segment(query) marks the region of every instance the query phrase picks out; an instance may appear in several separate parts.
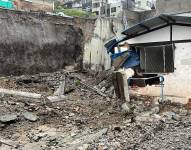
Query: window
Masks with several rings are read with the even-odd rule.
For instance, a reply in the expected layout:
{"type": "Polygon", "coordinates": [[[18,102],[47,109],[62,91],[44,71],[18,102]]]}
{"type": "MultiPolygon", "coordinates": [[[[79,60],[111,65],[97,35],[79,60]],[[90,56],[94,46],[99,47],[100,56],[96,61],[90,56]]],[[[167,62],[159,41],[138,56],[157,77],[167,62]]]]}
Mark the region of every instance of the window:
{"type": "Polygon", "coordinates": [[[99,15],[99,11],[97,11],[93,12],[97,15],[99,15]]]}
{"type": "Polygon", "coordinates": [[[100,3],[93,3],[93,8],[97,8],[100,7],[100,3]]]}
{"type": "Polygon", "coordinates": [[[174,72],[174,47],[171,43],[170,45],[158,46],[152,46],[144,47],[140,48],[140,66],[144,73],[167,73],[174,72]]]}
{"type": "Polygon", "coordinates": [[[114,8],[111,8],[111,13],[116,12],[116,7],[112,7],[114,8]]]}

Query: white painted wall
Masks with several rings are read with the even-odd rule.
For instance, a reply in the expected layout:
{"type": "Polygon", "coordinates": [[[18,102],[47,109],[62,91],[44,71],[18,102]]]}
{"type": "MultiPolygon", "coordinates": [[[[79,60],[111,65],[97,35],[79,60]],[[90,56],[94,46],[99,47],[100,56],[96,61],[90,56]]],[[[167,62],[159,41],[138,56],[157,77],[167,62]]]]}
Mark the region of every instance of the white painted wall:
{"type": "MultiPolygon", "coordinates": [[[[165,41],[169,41],[170,39],[170,28],[169,26],[164,28],[163,28],[159,30],[142,35],[128,40],[126,41],[130,44],[141,43],[158,42],[165,41]]],[[[172,30],[172,40],[184,40],[191,39],[191,27],[181,26],[173,25],[172,30]]]]}
{"type": "Polygon", "coordinates": [[[191,39],[191,27],[181,26],[173,26],[172,29],[173,33],[172,31],[173,35],[173,40],[182,40],[191,39]]]}
{"type": "Polygon", "coordinates": [[[163,28],[159,30],[145,34],[128,40],[127,41],[129,44],[142,43],[156,42],[165,41],[169,41],[170,39],[170,27],[167,27],[163,28]]]}

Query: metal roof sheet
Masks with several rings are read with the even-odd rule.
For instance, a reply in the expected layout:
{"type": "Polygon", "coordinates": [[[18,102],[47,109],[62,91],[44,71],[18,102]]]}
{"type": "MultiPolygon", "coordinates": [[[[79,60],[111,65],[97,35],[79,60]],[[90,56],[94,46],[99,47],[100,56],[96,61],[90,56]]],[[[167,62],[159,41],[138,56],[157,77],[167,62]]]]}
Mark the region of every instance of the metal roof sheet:
{"type": "Polygon", "coordinates": [[[162,14],[158,16],[150,19],[148,19],[129,28],[121,33],[127,35],[127,39],[129,39],[139,35],[142,34],[150,32],[160,28],[162,28],[169,25],[189,25],[187,26],[191,25],[191,17],[188,15],[182,16],[184,15],[176,15],[162,14]]]}

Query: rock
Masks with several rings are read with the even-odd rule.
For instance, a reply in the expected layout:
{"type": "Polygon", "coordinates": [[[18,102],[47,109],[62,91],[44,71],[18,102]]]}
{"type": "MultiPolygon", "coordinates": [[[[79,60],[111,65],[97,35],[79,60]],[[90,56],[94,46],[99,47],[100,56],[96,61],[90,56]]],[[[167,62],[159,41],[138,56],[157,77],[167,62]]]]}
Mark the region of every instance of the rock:
{"type": "Polygon", "coordinates": [[[25,112],[21,114],[25,117],[24,118],[30,121],[34,121],[33,122],[37,121],[38,117],[36,114],[29,112],[25,112]]]}
{"type": "Polygon", "coordinates": [[[152,114],[156,114],[159,113],[160,109],[159,106],[156,106],[152,108],[151,109],[152,114]]]}
{"type": "Polygon", "coordinates": [[[22,149],[23,150],[45,150],[46,148],[46,143],[44,142],[35,142],[33,143],[29,143],[25,145],[22,149]]]}
{"type": "Polygon", "coordinates": [[[163,115],[166,119],[170,120],[174,117],[173,116],[177,115],[173,112],[164,112],[163,115]]]}
{"type": "Polygon", "coordinates": [[[164,118],[161,116],[157,114],[153,114],[152,117],[153,121],[155,122],[160,121],[165,122],[165,118],[164,118]]]}
{"type": "Polygon", "coordinates": [[[0,118],[0,122],[5,123],[15,121],[17,119],[17,115],[15,114],[7,114],[5,115],[1,115],[0,118]]]}
{"type": "Polygon", "coordinates": [[[74,113],[70,113],[69,116],[70,117],[74,116],[75,114],[74,113]]]}
{"type": "Polygon", "coordinates": [[[98,148],[98,150],[107,150],[109,148],[103,143],[99,143],[98,148]]]}
{"type": "Polygon", "coordinates": [[[150,117],[144,116],[136,116],[135,118],[136,122],[147,122],[149,118],[150,117]]]}
{"type": "Polygon", "coordinates": [[[126,124],[133,122],[132,121],[132,119],[126,119],[128,120],[124,120],[123,123],[126,124]]]}
{"type": "Polygon", "coordinates": [[[83,146],[78,147],[77,150],[87,150],[89,148],[89,144],[83,144],[83,146]]]}
{"type": "Polygon", "coordinates": [[[184,116],[188,115],[188,110],[184,109],[180,109],[179,112],[180,110],[179,114],[182,116],[184,116]]]}
{"type": "Polygon", "coordinates": [[[121,107],[122,108],[122,112],[125,113],[129,113],[130,112],[130,108],[127,103],[123,103],[121,107]]]}
{"type": "Polygon", "coordinates": [[[71,142],[67,144],[67,147],[59,149],[56,150],[61,150],[65,149],[70,150],[74,150],[84,145],[84,144],[91,143],[97,140],[105,134],[106,134],[108,129],[106,128],[99,130],[98,132],[85,135],[78,138],[71,142]]]}
{"type": "Polygon", "coordinates": [[[114,126],[114,130],[120,132],[122,131],[122,128],[120,126],[116,126],[115,128],[114,126]]]}
{"type": "Polygon", "coordinates": [[[104,87],[102,87],[101,92],[105,92],[106,90],[106,88],[104,87]]]}
{"type": "Polygon", "coordinates": [[[181,117],[180,116],[176,114],[177,115],[173,115],[172,118],[172,119],[176,121],[180,121],[181,119],[181,117]]]}

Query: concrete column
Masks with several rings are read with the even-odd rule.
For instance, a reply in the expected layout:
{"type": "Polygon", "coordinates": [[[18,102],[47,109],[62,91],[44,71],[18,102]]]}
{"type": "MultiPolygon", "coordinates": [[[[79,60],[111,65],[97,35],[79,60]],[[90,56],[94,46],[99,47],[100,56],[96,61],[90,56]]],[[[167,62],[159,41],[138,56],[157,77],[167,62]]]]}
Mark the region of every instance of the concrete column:
{"type": "Polygon", "coordinates": [[[121,70],[114,72],[113,77],[113,82],[115,90],[116,95],[119,100],[120,100],[119,105],[121,105],[122,111],[127,113],[128,112],[130,111],[129,104],[130,100],[129,93],[129,89],[127,80],[134,75],[134,71],[132,69],[128,69],[124,70],[121,69],[121,70]]]}

